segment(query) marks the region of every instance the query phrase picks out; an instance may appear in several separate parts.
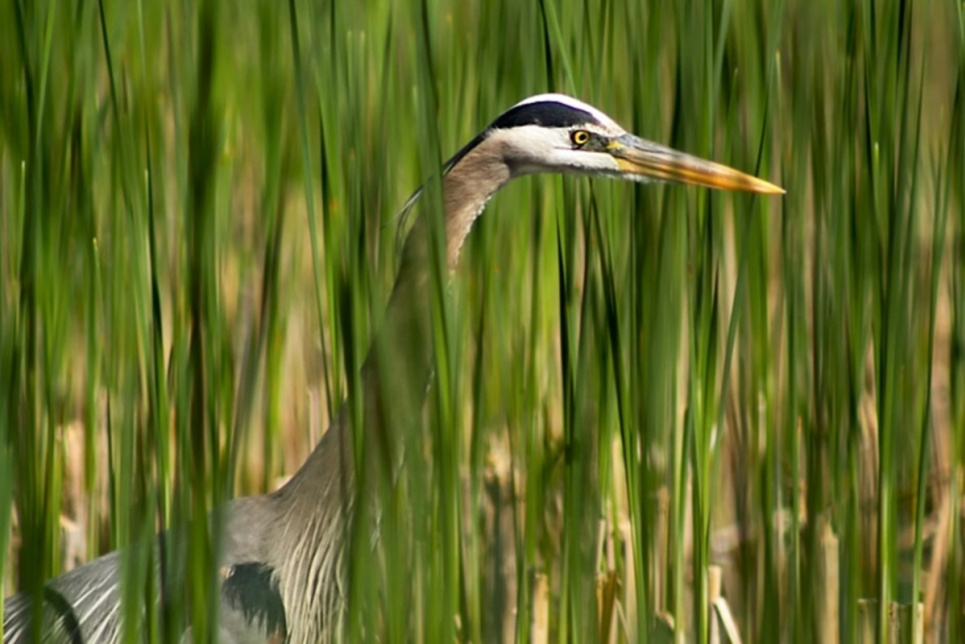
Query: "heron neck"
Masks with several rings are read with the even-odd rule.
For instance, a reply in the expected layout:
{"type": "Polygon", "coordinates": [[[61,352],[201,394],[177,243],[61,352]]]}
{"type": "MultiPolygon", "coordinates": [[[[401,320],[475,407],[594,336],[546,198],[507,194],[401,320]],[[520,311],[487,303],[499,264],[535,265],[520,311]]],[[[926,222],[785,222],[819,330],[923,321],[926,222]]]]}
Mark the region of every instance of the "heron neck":
{"type": "Polygon", "coordinates": [[[497,141],[491,139],[481,143],[467,154],[447,173],[444,183],[447,260],[450,271],[455,270],[464,243],[474,222],[479,216],[491,197],[512,178],[510,169],[503,159],[501,150],[497,141]]]}
{"type": "MultiPolygon", "coordinates": [[[[397,429],[417,422],[431,371],[432,352],[430,312],[433,304],[429,247],[430,220],[424,212],[416,221],[404,244],[399,270],[381,327],[375,336],[361,371],[361,408],[364,426],[365,461],[375,468],[390,472],[399,449],[397,429]]],[[[500,153],[484,142],[467,154],[444,176],[443,188],[446,262],[450,273],[456,268],[466,237],[488,201],[512,176],[500,153]]],[[[340,476],[343,485],[354,478],[351,415],[346,402],[307,462],[291,482],[294,488],[304,483],[311,487],[330,488],[333,476],[340,476]]]]}
{"type": "MultiPolygon", "coordinates": [[[[433,308],[431,256],[428,251],[431,240],[431,213],[424,211],[416,221],[405,242],[399,269],[381,329],[375,337],[362,369],[365,421],[368,437],[372,438],[372,429],[383,440],[406,422],[417,418],[424,400],[432,363],[432,328],[430,312],[433,308]]],[[[462,249],[474,223],[494,193],[511,179],[511,172],[499,153],[484,142],[465,155],[444,177],[443,194],[446,264],[450,274],[457,268],[462,249]]]]}

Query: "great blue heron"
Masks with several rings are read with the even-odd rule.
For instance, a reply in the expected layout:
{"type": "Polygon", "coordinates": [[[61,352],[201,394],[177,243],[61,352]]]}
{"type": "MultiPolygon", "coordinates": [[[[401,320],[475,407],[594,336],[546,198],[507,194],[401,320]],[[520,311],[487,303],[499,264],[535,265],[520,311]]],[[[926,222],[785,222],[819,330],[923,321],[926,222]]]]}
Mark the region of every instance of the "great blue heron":
{"type": "MultiPolygon", "coordinates": [[[[316,642],[329,637],[337,627],[344,601],[340,582],[346,526],[354,505],[356,473],[353,465],[351,415],[344,406],[307,461],[288,483],[272,494],[231,500],[221,511],[224,538],[220,546],[221,593],[220,640],[236,642],[259,641],[316,642]]],[[[546,94],[527,98],[502,114],[445,165],[442,187],[444,211],[446,263],[453,270],[471,226],[495,192],[512,179],[527,174],[550,172],[610,177],[640,181],[670,181],[721,189],[770,194],[784,193],[779,187],[735,170],[635,137],[594,107],[564,95],[546,94]]],[[[428,234],[422,217],[409,234],[381,333],[377,335],[361,372],[364,437],[377,432],[397,394],[419,401],[430,373],[426,315],[418,304],[427,302],[428,264],[428,234]],[[380,358],[387,351],[406,364],[407,376],[401,385],[381,375],[380,358]]],[[[42,614],[42,636],[44,640],[110,642],[120,639],[118,553],[112,553],[50,581],[45,585],[43,611],[32,611],[33,596],[19,595],[6,599],[3,642],[21,642],[31,636],[35,614],[42,614]]]]}

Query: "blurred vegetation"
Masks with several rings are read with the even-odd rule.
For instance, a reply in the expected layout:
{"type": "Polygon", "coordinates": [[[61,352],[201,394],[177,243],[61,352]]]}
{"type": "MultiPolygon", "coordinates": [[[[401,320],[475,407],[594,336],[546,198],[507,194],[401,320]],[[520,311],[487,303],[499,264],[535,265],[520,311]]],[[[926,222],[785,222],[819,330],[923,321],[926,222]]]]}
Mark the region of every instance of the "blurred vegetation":
{"type": "MultiPolygon", "coordinates": [[[[504,109],[529,94],[560,90],[595,104],[633,132],[771,179],[788,190],[781,200],[558,177],[521,179],[492,200],[440,305],[435,379],[426,408],[428,457],[407,462],[404,516],[392,529],[413,529],[412,550],[371,564],[366,597],[387,593],[381,621],[363,623],[362,607],[349,616],[355,635],[409,640],[656,641],[671,628],[679,638],[703,642],[717,626],[708,607],[726,604],[745,642],[804,641],[857,640],[860,600],[877,600],[873,620],[883,629],[890,603],[922,601],[927,639],[959,642],[965,635],[965,542],[961,525],[965,436],[965,20],[957,1],[689,1],[670,3],[485,2],[319,3],[56,2],[10,1],[0,7],[0,585],[10,595],[112,549],[129,546],[123,573],[126,602],[137,611],[153,573],[146,536],[204,514],[226,497],[271,491],[304,461],[354,379],[394,278],[400,206],[430,172],[504,109]]],[[[211,533],[195,521],[189,548],[197,604],[185,608],[198,634],[211,614],[211,533]]]]}

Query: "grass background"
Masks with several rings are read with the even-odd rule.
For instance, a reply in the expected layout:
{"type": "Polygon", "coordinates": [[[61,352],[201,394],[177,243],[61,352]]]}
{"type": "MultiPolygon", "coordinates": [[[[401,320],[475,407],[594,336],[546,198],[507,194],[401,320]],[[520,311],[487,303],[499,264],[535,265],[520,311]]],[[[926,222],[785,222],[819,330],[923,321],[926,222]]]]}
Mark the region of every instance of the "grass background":
{"type": "MultiPolygon", "coordinates": [[[[0,7],[0,573],[5,596],[114,548],[131,546],[122,571],[126,604],[137,611],[154,572],[143,537],[203,514],[225,497],[272,490],[302,463],[353,382],[394,277],[399,237],[396,214],[413,189],[502,110],[529,94],[559,90],[590,101],[635,133],[758,174],[787,188],[783,199],[711,194],[704,190],[553,177],[519,180],[496,197],[475,229],[450,289],[436,302],[436,376],[428,396],[422,458],[409,462],[377,556],[354,567],[358,594],[347,623],[352,637],[403,640],[631,641],[708,638],[717,577],[744,642],[827,640],[829,627],[845,642],[858,638],[864,608],[879,628],[888,627],[888,602],[923,601],[926,638],[957,642],[963,635],[962,465],[965,460],[965,20],[956,1],[743,1],[651,3],[553,1],[348,3],[26,2],[11,0],[0,7]]],[[[188,540],[193,601],[182,609],[201,634],[212,612],[209,536],[199,522],[188,540]]],[[[165,631],[149,610],[141,627],[162,640],[165,631]]]]}

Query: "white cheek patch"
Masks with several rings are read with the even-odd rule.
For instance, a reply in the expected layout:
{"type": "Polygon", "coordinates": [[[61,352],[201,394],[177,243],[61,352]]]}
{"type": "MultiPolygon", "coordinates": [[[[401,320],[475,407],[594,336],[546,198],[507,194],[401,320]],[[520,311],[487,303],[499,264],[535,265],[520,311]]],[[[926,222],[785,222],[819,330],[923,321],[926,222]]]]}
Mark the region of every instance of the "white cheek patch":
{"type": "Polygon", "coordinates": [[[555,150],[568,149],[572,147],[567,130],[557,128],[548,128],[537,125],[527,125],[505,130],[495,130],[492,137],[500,137],[504,146],[508,149],[512,149],[519,155],[531,154],[535,158],[546,158],[552,155],[555,150]]]}
{"type": "Polygon", "coordinates": [[[579,174],[604,175],[616,175],[621,173],[621,169],[615,159],[607,153],[599,152],[591,152],[576,150],[563,151],[558,156],[562,171],[579,174]]]}
{"type": "Polygon", "coordinates": [[[500,156],[515,175],[539,171],[599,174],[619,173],[620,169],[615,160],[594,141],[589,141],[585,148],[575,145],[573,141],[574,132],[585,130],[605,141],[625,135],[625,131],[609,117],[590,105],[563,94],[540,94],[521,101],[499,116],[481,137],[487,147],[500,156]]]}
{"type": "Polygon", "coordinates": [[[501,129],[492,130],[485,144],[495,146],[500,150],[504,160],[515,175],[527,174],[540,171],[555,164],[557,155],[564,146],[569,148],[569,143],[564,131],[532,125],[527,125],[505,130],[501,129]]]}
{"type": "MultiPolygon", "coordinates": [[[[570,137],[573,128],[549,128],[536,125],[526,125],[503,130],[499,129],[493,130],[487,137],[486,144],[498,147],[503,157],[515,176],[540,172],[559,172],[581,174],[620,174],[620,168],[616,160],[608,153],[584,150],[574,147],[570,137]]],[[[597,127],[588,126],[584,129],[596,131],[604,135],[610,135],[597,127]]]]}

